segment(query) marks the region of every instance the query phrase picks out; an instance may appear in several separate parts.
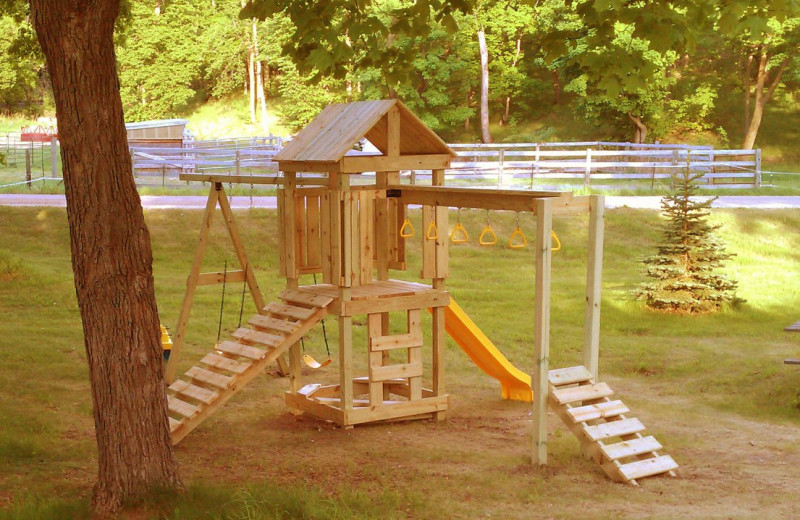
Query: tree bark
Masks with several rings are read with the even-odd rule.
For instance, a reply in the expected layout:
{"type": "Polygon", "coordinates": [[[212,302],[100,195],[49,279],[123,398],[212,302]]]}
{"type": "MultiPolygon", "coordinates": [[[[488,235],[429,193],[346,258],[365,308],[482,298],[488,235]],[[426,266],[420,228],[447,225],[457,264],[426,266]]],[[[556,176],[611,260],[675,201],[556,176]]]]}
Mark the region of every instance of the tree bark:
{"type": "MultiPolygon", "coordinates": [[[[749,118],[749,123],[743,141],[742,147],[745,149],[753,149],[758,133],[763,116],[765,107],[779,84],[786,69],[789,63],[789,57],[787,56],[778,67],[771,81],[768,77],[767,65],[769,57],[765,49],[759,53],[756,81],[753,94],[754,96],[752,112],[749,118]]],[[[748,104],[745,106],[749,106],[749,100],[750,96],[748,96],[748,104]]]]}
{"type": "Polygon", "coordinates": [[[252,44],[248,56],[249,93],[249,109],[251,124],[255,124],[257,122],[256,113],[256,90],[257,92],[255,76],[255,54],[252,44]]]}
{"type": "Polygon", "coordinates": [[[627,115],[634,125],[634,143],[639,144],[644,143],[647,135],[647,128],[639,116],[635,116],[628,112],[627,115]]]}
{"type": "Polygon", "coordinates": [[[559,72],[557,68],[552,71],[552,76],[553,92],[554,96],[553,101],[553,105],[559,105],[560,103],[562,91],[559,72]]]}
{"type": "MultiPolygon", "coordinates": [[[[516,41],[515,51],[515,55],[511,65],[512,70],[517,67],[521,53],[521,45],[522,43],[521,36],[519,36],[516,41]]],[[[507,95],[506,97],[503,118],[501,120],[502,124],[507,125],[510,118],[510,114],[511,96],[507,95]]]]}
{"type": "Polygon", "coordinates": [[[491,144],[492,140],[489,127],[489,109],[488,105],[489,87],[488,52],[485,39],[485,34],[482,28],[477,32],[481,63],[481,98],[480,115],[482,142],[491,144]]]}
{"type": "Polygon", "coordinates": [[[156,487],[176,488],[181,486],[169,433],[158,314],[155,299],[150,239],[133,177],[122,110],[113,41],[114,23],[119,13],[119,0],[50,1],[30,0],[32,20],[50,72],[57,113],[75,285],[82,323],[90,377],[99,467],[91,505],[97,517],[109,516],[121,507],[123,501],[137,497],[156,487]]]}
{"type": "Polygon", "coordinates": [[[256,65],[255,70],[257,94],[258,103],[260,108],[260,112],[262,129],[265,134],[269,134],[269,125],[264,86],[262,70],[262,64],[259,58],[258,40],[257,23],[255,18],[252,23],[253,49],[253,55],[256,65]]]}

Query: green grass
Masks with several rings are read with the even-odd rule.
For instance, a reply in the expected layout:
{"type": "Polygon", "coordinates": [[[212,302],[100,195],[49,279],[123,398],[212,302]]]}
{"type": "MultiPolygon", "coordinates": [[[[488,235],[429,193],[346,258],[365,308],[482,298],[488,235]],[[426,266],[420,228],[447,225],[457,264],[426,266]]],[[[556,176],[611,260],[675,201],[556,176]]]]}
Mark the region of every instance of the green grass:
{"type": "MultiPolygon", "coordinates": [[[[392,479],[392,469],[409,463],[403,444],[391,446],[374,439],[391,433],[425,435],[458,431],[481,418],[481,406],[501,408],[508,417],[529,413],[525,404],[501,402],[495,381],[481,373],[452,341],[446,351],[448,387],[457,406],[454,420],[441,426],[419,423],[332,433],[308,421],[290,431],[280,396],[285,381],[265,379],[229,405],[198,434],[202,437],[222,428],[222,439],[251,435],[286,452],[279,469],[294,485],[265,478],[255,459],[237,457],[239,446],[228,446],[237,462],[226,470],[227,480],[212,479],[195,467],[188,494],[141,505],[142,518],[468,518],[491,513],[492,497],[501,496],[511,512],[543,500],[564,506],[582,483],[558,477],[545,481],[524,467],[525,433],[504,432],[503,436],[516,435],[517,451],[495,453],[494,445],[458,445],[415,448],[415,456],[435,464],[458,488],[476,494],[473,505],[448,496],[443,482],[413,479],[408,482],[392,479]],[[341,449],[352,458],[329,478],[313,453],[327,454],[341,449]],[[358,483],[337,475],[359,475],[358,483]]],[[[693,413],[729,414],[764,423],[800,426],[799,372],[783,368],[781,360],[799,355],[796,339],[781,329],[800,318],[800,214],[796,211],[716,211],[713,218],[734,257],[725,270],[740,282],[739,295],[748,302],[717,314],[694,317],[652,313],[631,300],[630,292],[641,279],[639,258],[650,252],[659,235],[660,218],[655,212],[623,209],[607,211],[601,327],[601,373],[654,390],[652,395],[629,396],[638,407],[663,399],[692,403],[679,410],[666,409],[655,422],[684,421],[693,413]]],[[[0,361],[0,518],[85,518],[96,456],[86,362],[69,258],[69,240],[64,209],[0,209],[0,314],[0,337],[7,338],[0,361]]],[[[451,247],[450,293],[513,363],[526,370],[532,366],[534,255],[532,248],[513,250],[505,245],[515,225],[515,214],[490,213],[500,244],[482,248],[475,243],[487,216],[483,211],[461,211],[461,219],[471,235],[471,244],[451,247]]],[[[564,247],[553,256],[551,367],[577,364],[583,335],[586,217],[557,217],[554,225],[564,247]]],[[[148,211],[147,218],[152,237],[157,296],[162,322],[172,326],[176,321],[201,219],[200,211],[148,211]]],[[[274,211],[237,211],[238,223],[265,298],[272,300],[284,284],[277,274],[277,225],[274,211]]],[[[200,287],[195,300],[181,368],[187,368],[216,339],[221,287],[200,287]]],[[[218,218],[206,255],[206,270],[233,267],[233,254],[218,218]]],[[[575,457],[577,442],[561,430],[551,438],[551,457],[556,467],[590,466],[575,457]]],[[[237,326],[241,294],[239,285],[227,287],[222,334],[237,326]]],[[[399,275],[413,280],[421,267],[419,242],[409,241],[409,270],[399,275]]],[[[318,358],[325,355],[320,330],[312,332],[305,347],[318,358]]],[[[535,227],[531,215],[521,214],[520,224],[530,240],[535,227]]],[[[328,325],[332,350],[336,356],[336,326],[328,325]]],[[[356,327],[357,354],[364,340],[363,327],[356,327]]],[[[424,229],[418,212],[411,213],[416,230],[424,229]]],[[[677,446],[689,443],[681,437],[666,438],[677,446]]],[[[255,311],[249,299],[244,306],[245,317],[255,311]]],[[[603,476],[586,478],[604,484],[603,476]]],[[[476,431],[494,426],[477,424],[476,431]]]]}

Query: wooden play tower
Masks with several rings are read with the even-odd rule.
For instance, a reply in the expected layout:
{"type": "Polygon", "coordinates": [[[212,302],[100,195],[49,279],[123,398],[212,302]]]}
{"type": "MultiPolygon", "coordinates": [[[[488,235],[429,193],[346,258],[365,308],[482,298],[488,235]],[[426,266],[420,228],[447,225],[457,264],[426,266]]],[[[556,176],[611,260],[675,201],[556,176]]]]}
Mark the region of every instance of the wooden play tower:
{"type": "Polygon", "coordinates": [[[445,187],[445,171],[456,154],[397,99],[329,105],[275,156],[281,174],[270,176],[183,174],[181,179],[211,182],[208,203],[167,370],[172,438],[176,444],[267,366],[277,362],[290,378],[285,398],[288,408],[346,427],[372,422],[444,417],[450,399],[444,384],[445,337],[448,332],[481,368],[501,381],[504,397],[533,401],[533,463],[545,464],[547,457],[547,407],[551,405],[580,440],[585,454],[595,457],[611,478],[626,481],[673,470],[675,461],[659,454],[653,438],[641,436],[642,424],[623,415],[628,411],[619,401],[611,401],[607,384],[596,384],[598,366],[600,287],[603,227],[603,197],[575,197],[570,193],[445,187]],[[533,346],[536,364],[531,376],[512,367],[451,299],[445,283],[449,274],[448,208],[470,208],[530,212],[536,216],[534,259],[536,265],[533,346]],[[552,216],[589,213],[585,333],[581,365],[552,371],[548,368],[552,216]],[[287,282],[277,302],[265,304],[235,224],[223,183],[277,184],[281,275],[287,282]],[[227,282],[246,282],[259,313],[178,378],[175,373],[196,286],[227,282]],[[335,316],[338,329],[338,383],[331,384],[303,381],[301,338],[326,315],[335,316]],[[242,269],[208,273],[200,272],[212,217],[219,205],[242,269]],[[395,272],[407,270],[405,242],[413,238],[407,214],[409,205],[421,206],[421,225],[413,239],[421,241],[422,263],[419,281],[397,281],[395,272]],[[400,184],[400,170],[431,170],[430,186],[400,184]],[[365,325],[365,345],[354,345],[354,328],[365,325]],[[301,285],[301,275],[321,275],[321,284],[301,285]],[[370,154],[355,149],[364,138],[379,151],[370,154]],[[431,311],[430,334],[424,334],[422,315],[431,311]],[[620,438],[623,444],[605,445],[608,438],[620,438]],[[365,363],[354,363],[356,355],[366,355],[365,363]],[[629,472],[618,469],[633,459],[629,472]],[[603,449],[616,446],[609,456],[603,449]]]}

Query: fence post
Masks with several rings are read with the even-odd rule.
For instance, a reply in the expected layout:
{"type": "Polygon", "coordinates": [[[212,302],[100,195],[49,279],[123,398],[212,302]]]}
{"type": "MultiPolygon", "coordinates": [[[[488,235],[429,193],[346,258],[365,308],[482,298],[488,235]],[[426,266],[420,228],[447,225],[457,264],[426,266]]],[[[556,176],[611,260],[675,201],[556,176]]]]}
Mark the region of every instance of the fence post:
{"type": "Polygon", "coordinates": [[[535,154],[534,159],[535,161],[530,184],[530,189],[533,189],[533,178],[538,176],[540,171],[540,167],[539,163],[540,159],[540,145],[537,143],[535,147],[535,154]]]}
{"type": "Polygon", "coordinates": [[[235,173],[238,177],[240,174],[240,150],[238,149],[236,150],[235,161],[235,173]]]}
{"type": "Polygon", "coordinates": [[[32,180],[31,171],[31,154],[30,150],[26,149],[25,151],[26,175],[26,184],[29,189],[31,188],[31,178],[32,180]]]}
{"type": "Polygon", "coordinates": [[[755,149],[755,187],[757,188],[761,187],[762,182],[761,159],[761,149],[755,149]]]}
{"type": "Polygon", "coordinates": [[[56,137],[51,137],[51,177],[57,177],[58,171],[58,167],[57,163],[58,153],[57,147],[58,141],[56,137]]]}
{"type": "Polygon", "coordinates": [[[504,168],[504,149],[500,149],[498,152],[498,159],[499,163],[498,168],[498,188],[502,188],[503,184],[504,168]]]}
{"type": "Polygon", "coordinates": [[[591,170],[591,152],[593,151],[589,147],[586,151],[585,175],[584,182],[585,186],[590,184],[591,170]]]}

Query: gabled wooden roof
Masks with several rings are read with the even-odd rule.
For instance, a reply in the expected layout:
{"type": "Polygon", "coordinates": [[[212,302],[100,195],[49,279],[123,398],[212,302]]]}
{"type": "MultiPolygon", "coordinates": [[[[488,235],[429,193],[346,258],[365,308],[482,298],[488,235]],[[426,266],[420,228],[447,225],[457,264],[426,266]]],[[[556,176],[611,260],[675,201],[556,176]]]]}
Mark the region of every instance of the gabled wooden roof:
{"type": "Polygon", "coordinates": [[[418,156],[422,155],[443,154],[455,157],[455,153],[431,130],[399,100],[366,101],[329,105],[310,123],[304,128],[274,157],[275,161],[291,161],[336,162],[342,159],[360,139],[366,138],[386,156],[388,149],[388,113],[392,107],[397,106],[399,110],[400,128],[400,156],[409,155],[418,156]]]}

